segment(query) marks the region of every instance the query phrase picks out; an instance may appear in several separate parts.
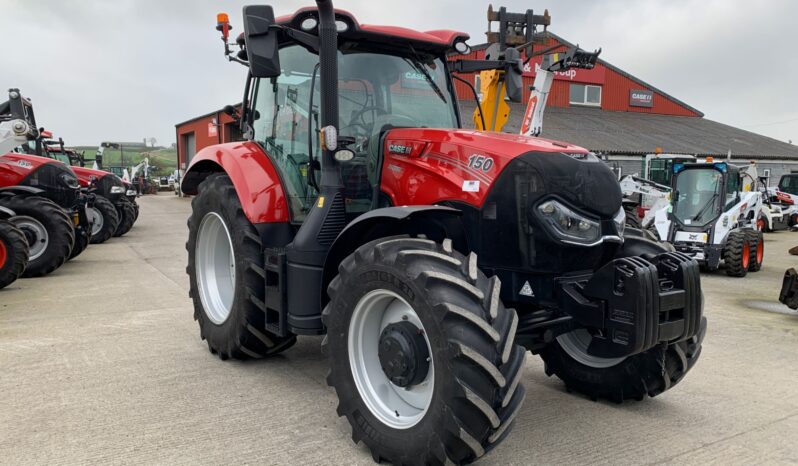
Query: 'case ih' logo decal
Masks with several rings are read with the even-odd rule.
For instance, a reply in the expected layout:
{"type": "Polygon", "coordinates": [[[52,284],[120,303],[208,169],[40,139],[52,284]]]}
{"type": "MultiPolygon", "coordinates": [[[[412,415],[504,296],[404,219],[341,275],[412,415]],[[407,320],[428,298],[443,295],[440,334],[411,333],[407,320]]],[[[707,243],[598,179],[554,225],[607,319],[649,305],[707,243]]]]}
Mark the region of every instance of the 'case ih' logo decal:
{"type": "Polygon", "coordinates": [[[412,147],[398,144],[389,144],[388,151],[391,153],[402,155],[409,155],[412,151],[412,147]]]}

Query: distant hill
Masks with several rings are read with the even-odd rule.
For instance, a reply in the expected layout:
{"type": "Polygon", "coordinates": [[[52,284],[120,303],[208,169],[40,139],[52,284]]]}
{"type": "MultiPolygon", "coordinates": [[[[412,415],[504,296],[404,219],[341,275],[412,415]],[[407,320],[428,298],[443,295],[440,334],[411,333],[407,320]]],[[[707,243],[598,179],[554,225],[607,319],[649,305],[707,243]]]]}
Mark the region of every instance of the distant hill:
{"type": "MultiPolygon", "coordinates": [[[[131,167],[141,162],[145,157],[149,157],[149,162],[151,166],[151,174],[156,175],[170,175],[177,167],[177,154],[176,149],[160,147],[144,147],[140,145],[128,148],[124,146],[124,164],[122,160],[122,150],[106,148],[104,151],[103,163],[104,167],[119,166],[131,167]],[[156,169],[152,170],[153,165],[156,169]]],[[[93,160],[97,151],[97,146],[76,146],[75,149],[79,151],[84,151],[86,160],[93,160]]]]}

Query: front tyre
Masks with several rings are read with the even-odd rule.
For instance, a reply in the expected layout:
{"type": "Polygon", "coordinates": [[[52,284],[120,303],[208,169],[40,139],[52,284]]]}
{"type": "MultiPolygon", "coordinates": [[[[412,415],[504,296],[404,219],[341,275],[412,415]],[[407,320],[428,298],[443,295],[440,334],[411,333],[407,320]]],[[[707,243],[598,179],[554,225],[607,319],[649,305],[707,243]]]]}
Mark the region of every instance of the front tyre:
{"type": "Polygon", "coordinates": [[[2,205],[14,211],[16,215],[10,219],[25,235],[29,248],[29,259],[26,269],[21,276],[27,278],[44,276],[56,270],[68,260],[75,242],[75,230],[71,219],[63,209],[49,199],[37,196],[12,196],[2,200],[2,205]]]}
{"type": "Polygon", "coordinates": [[[111,238],[119,225],[120,219],[115,206],[112,202],[103,196],[97,195],[92,206],[87,209],[87,212],[91,221],[92,227],[90,244],[100,244],[111,238]]]}
{"type": "Polygon", "coordinates": [[[0,220],[0,290],[13,282],[22,275],[28,263],[29,249],[25,234],[12,223],[5,220],[0,220]]]}
{"type": "Polygon", "coordinates": [[[261,240],[256,230],[244,214],[238,196],[228,176],[224,174],[214,174],[205,179],[199,186],[199,193],[192,201],[192,214],[188,221],[189,239],[186,245],[188,252],[188,272],[190,283],[190,293],[194,306],[194,317],[199,324],[201,338],[207,341],[210,351],[224,360],[230,357],[238,359],[260,358],[276,354],[292,346],[296,340],[296,336],[281,338],[265,330],[265,314],[264,301],[265,287],[263,276],[264,259],[261,240]]]}
{"type": "Polygon", "coordinates": [[[396,237],[380,239],[363,245],[341,263],[338,275],[327,288],[330,300],[321,316],[328,332],[323,346],[332,368],[327,380],[339,397],[338,414],[346,417],[352,427],[352,440],[365,442],[376,461],[385,460],[401,465],[460,464],[472,462],[500,443],[508,434],[526,393],[520,382],[525,350],[514,343],[518,319],[514,310],[504,308],[499,298],[500,284],[497,278],[488,279],[477,268],[475,253],[465,257],[452,249],[450,240],[440,244],[421,238],[396,237]]]}
{"type": "Polygon", "coordinates": [[[696,335],[684,341],[670,344],[661,344],[641,353],[624,358],[602,358],[590,355],[587,351],[591,336],[585,329],[579,329],[559,336],[541,351],[540,355],[544,362],[546,374],[550,376],[554,375],[563,380],[568,390],[582,393],[595,400],[600,398],[620,402],[629,399],[641,400],[647,396],[654,397],[668,390],[681,381],[699,358],[706,329],[706,318],[702,318],[700,328],[696,335]]]}
{"type": "Polygon", "coordinates": [[[125,197],[119,204],[117,211],[120,219],[117,227],[113,234],[114,237],[119,237],[124,235],[130,231],[136,219],[136,210],[133,204],[125,197]]]}
{"type": "Polygon", "coordinates": [[[749,261],[748,272],[758,272],[762,267],[764,256],[764,239],[762,231],[753,230],[749,232],[748,240],[749,244],[749,261]]]}
{"type": "Polygon", "coordinates": [[[735,277],[744,277],[748,272],[750,263],[751,251],[749,240],[749,233],[745,230],[737,230],[729,233],[726,245],[723,252],[727,275],[735,277]]]}

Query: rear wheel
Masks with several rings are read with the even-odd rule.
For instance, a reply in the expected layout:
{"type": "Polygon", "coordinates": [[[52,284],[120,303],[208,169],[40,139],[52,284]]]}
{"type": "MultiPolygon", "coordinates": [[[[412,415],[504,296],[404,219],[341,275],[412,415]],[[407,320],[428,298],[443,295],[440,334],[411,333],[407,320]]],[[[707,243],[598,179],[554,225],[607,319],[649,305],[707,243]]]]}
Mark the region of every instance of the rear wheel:
{"type": "Polygon", "coordinates": [[[127,233],[132,228],[136,218],[136,210],[133,204],[125,198],[120,203],[117,210],[120,219],[117,227],[113,235],[115,237],[120,237],[127,233]]]}
{"type": "Polygon", "coordinates": [[[739,230],[729,233],[724,251],[724,260],[726,267],[726,271],[727,275],[737,277],[744,277],[747,273],[749,269],[750,259],[750,245],[747,231],[743,230],[739,230]]]}
{"type": "Polygon", "coordinates": [[[104,242],[111,238],[119,224],[120,219],[115,206],[106,198],[97,194],[92,207],[87,208],[88,215],[92,223],[91,240],[91,244],[99,244],[104,242]]]}
{"type": "Polygon", "coordinates": [[[189,239],[186,245],[188,252],[188,264],[187,271],[190,281],[190,293],[194,306],[194,317],[198,322],[202,339],[207,341],[210,351],[223,359],[231,357],[238,359],[259,358],[276,354],[290,348],[297,341],[295,336],[279,337],[265,330],[265,308],[264,301],[265,287],[263,275],[264,260],[261,240],[256,230],[245,216],[236,192],[228,176],[223,174],[213,174],[199,185],[199,193],[192,201],[192,214],[188,221],[189,239]]]}
{"type": "Polygon", "coordinates": [[[641,353],[624,358],[602,358],[588,354],[587,348],[593,337],[586,329],[578,329],[559,336],[541,351],[540,355],[544,361],[546,374],[550,376],[555,375],[565,382],[567,389],[582,393],[595,400],[600,398],[620,402],[630,399],[642,400],[647,396],[654,397],[668,390],[679,383],[699,358],[702,341],[706,331],[706,319],[702,318],[700,329],[696,335],[684,341],[667,345],[661,344],[641,353]]]}
{"type": "Polygon", "coordinates": [[[29,249],[26,238],[23,232],[12,223],[5,220],[0,220],[0,290],[13,282],[22,275],[28,262],[29,249]]]}
{"type": "Polygon", "coordinates": [[[749,249],[749,260],[748,271],[752,272],[756,272],[760,270],[762,266],[764,255],[764,240],[762,231],[750,231],[748,239],[749,249]]]}
{"type": "Polygon", "coordinates": [[[756,224],[756,229],[763,232],[770,232],[773,230],[769,228],[768,223],[765,217],[765,216],[760,214],[757,219],[756,224]]]}
{"type": "Polygon", "coordinates": [[[338,414],[346,417],[352,427],[352,439],[366,443],[376,461],[385,460],[402,465],[459,464],[475,461],[507,437],[526,391],[520,383],[525,350],[514,343],[518,319],[514,310],[504,308],[499,298],[500,284],[497,278],[488,279],[478,270],[474,253],[465,257],[453,250],[449,241],[440,244],[421,238],[396,237],[377,240],[361,246],[341,263],[338,275],[327,288],[331,299],[321,316],[328,330],[323,346],[332,368],[326,382],[335,389],[339,399],[338,414]]]}
{"type": "Polygon", "coordinates": [[[14,211],[16,215],[10,219],[25,235],[29,248],[29,258],[27,266],[22,277],[37,277],[51,273],[62,265],[68,260],[75,241],[75,232],[71,219],[63,209],[49,199],[36,196],[12,196],[1,201],[2,205],[14,211]]]}

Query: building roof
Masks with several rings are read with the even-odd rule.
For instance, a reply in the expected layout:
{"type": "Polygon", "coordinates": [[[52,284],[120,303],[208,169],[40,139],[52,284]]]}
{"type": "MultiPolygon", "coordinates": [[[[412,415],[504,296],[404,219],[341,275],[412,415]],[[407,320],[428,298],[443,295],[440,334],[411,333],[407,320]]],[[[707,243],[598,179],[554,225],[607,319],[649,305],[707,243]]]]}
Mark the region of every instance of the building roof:
{"type": "MultiPolygon", "coordinates": [[[[638,155],[652,153],[658,148],[667,153],[725,157],[731,151],[733,159],[773,159],[798,160],[798,146],[703,118],[626,112],[605,111],[595,108],[573,106],[569,107],[547,107],[544,115],[543,136],[579,145],[597,153],[638,155]]],[[[503,131],[515,133],[519,132],[526,104],[510,103],[510,117],[503,131]]],[[[471,101],[460,101],[464,125],[471,126],[471,116],[476,104],[471,101]]]]}

